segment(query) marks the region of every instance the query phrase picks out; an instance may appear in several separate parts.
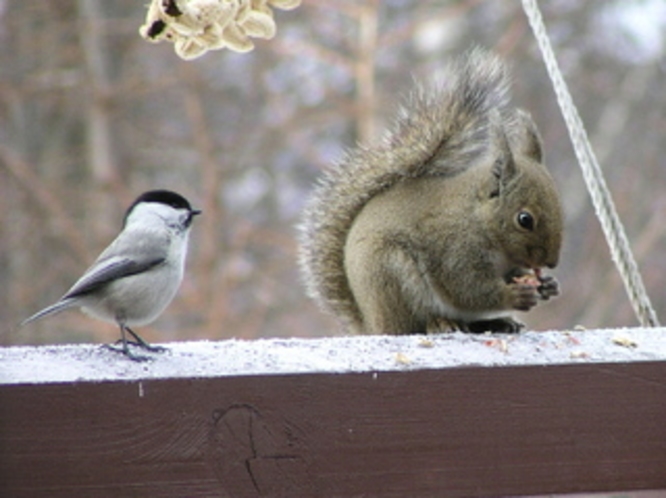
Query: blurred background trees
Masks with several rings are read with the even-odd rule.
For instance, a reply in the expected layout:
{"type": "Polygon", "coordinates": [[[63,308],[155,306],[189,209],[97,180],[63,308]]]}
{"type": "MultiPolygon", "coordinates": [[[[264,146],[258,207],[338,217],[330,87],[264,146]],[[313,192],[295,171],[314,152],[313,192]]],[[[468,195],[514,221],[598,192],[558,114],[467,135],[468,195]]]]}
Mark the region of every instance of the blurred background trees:
{"type": "MultiPolygon", "coordinates": [[[[336,324],[305,297],[296,266],[296,226],[302,205],[321,171],[357,141],[368,142],[380,135],[412,80],[436,77],[444,62],[475,44],[495,49],[513,65],[513,101],[533,113],[544,139],[548,163],[562,191],[566,213],[566,240],[558,270],[564,295],[523,317],[533,329],[632,326],[636,323],[588,199],[549,80],[518,1],[448,1],[390,0],[339,1],[309,0],[292,12],[276,11],[278,34],[272,41],[258,41],[253,53],[211,52],[191,63],[179,60],[169,44],[149,45],[136,33],[147,12],[142,2],[89,0],[0,2],[0,262],[2,343],[115,341],[117,329],[71,311],[16,332],[8,330],[22,319],[60,297],[119,230],[124,210],[139,192],[157,187],[178,190],[205,212],[193,228],[187,275],[178,297],[159,320],[141,332],[152,341],[240,337],[338,335],[336,324]]],[[[666,124],[665,59],[666,1],[605,1],[545,0],[540,2],[559,60],[610,185],[658,315],[666,320],[666,242],[664,216],[666,212],[666,124]]]]}

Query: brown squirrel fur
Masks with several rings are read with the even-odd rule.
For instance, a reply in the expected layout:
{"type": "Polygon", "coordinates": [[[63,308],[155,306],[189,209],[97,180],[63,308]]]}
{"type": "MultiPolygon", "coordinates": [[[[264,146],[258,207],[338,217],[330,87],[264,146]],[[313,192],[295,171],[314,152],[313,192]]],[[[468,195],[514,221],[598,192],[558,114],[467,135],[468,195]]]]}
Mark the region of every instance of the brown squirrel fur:
{"type": "Polygon", "coordinates": [[[481,49],[474,49],[448,67],[444,83],[438,86],[416,86],[399,113],[394,127],[374,146],[360,146],[348,153],[336,167],[326,172],[306,208],[301,226],[300,263],[309,295],[353,332],[400,334],[425,332],[451,327],[469,331],[496,330],[517,331],[522,325],[511,317],[512,310],[529,310],[538,303],[560,293],[556,279],[542,274],[540,268],[557,266],[563,230],[560,201],[554,182],[544,165],[541,142],[534,122],[526,112],[509,107],[507,70],[499,58],[481,49]]]}

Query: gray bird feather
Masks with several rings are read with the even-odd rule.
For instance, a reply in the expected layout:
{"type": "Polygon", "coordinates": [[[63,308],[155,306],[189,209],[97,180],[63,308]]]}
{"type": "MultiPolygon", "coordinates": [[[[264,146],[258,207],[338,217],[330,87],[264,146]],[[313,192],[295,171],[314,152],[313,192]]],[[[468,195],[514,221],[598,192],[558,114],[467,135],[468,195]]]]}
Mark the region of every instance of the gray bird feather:
{"type": "Polygon", "coordinates": [[[79,304],[78,298],[95,291],[112,282],[121,278],[146,272],[165,262],[167,257],[171,238],[168,234],[163,232],[142,230],[141,243],[137,244],[131,229],[121,232],[118,236],[86,271],[83,275],[63,296],[59,301],[36,313],[22,322],[21,326],[49,315],[54,314],[79,304]]]}

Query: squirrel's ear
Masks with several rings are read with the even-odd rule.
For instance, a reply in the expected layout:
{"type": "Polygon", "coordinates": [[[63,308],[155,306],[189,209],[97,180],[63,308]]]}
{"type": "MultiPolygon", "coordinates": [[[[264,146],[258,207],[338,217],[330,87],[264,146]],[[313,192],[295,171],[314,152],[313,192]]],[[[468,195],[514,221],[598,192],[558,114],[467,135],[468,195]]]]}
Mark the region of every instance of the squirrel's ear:
{"type": "Polygon", "coordinates": [[[493,144],[491,150],[494,156],[494,161],[492,169],[493,176],[498,179],[501,185],[516,174],[516,169],[506,131],[502,121],[502,117],[498,111],[495,110],[490,113],[489,119],[490,137],[493,144]]]}
{"type": "Polygon", "coordinates": [[[529,113],[522,110],[518,110],[515,117],[516,120],[515,133],[512,137],[514,144],[514,148],[516,152],[527,156],[531,158],[538,163],[542,163],[544,158],[543,153],[542,141],[534,121],[529,113]]]}

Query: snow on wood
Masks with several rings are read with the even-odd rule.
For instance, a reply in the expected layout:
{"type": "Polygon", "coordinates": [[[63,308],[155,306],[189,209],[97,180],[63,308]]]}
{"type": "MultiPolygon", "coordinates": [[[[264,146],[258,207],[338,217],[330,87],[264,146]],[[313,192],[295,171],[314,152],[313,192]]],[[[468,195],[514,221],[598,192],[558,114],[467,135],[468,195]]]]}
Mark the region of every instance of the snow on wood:
{"type": "Polygon", "coordinates": [[[657,361],[666,359],[666,329],[634,329],[627,329],[532,332],[510,335],[505,334],[479,335],[448,333],[435,335],[334,337],[315,339],[279,339],[179,342],[164,344],[169,350],[161,353],[147,353],[149,361],[136,363],[101,345],[16,346],[0,348],[0,384],[12,384],[197,377],[244,376],[273,374],[405,371],[470,366],[499,366],[607,362],[657,361]]]}

